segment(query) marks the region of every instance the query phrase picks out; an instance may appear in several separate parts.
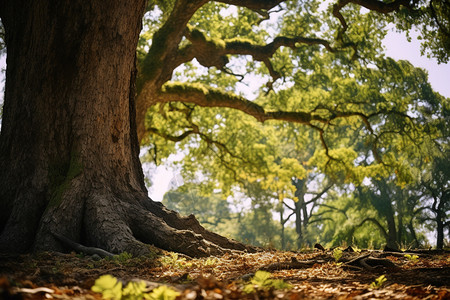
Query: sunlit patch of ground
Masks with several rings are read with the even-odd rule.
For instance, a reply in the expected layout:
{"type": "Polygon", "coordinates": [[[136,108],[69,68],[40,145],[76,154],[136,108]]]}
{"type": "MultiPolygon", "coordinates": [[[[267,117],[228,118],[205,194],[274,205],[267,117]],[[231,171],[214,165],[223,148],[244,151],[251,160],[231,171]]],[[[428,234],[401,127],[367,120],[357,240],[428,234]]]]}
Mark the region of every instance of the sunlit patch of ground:
{"type": "MultiPolygon", "coordinates": [[[[425,255],[413,260],[400,256],[386,256],[399,267],[394,270],[383,268],[368,269],[348,268],[333,259],[332,253],[316,252],[304,253],[269,251],[251,254],[237,253],[227,254],[221,257],[193,259],[172,253],[156,250],[152,257],[131,258],[125,255],[120,256],[115,259],[102,259],[74,254],[43,253],[35,255],[0,255],[0,298],[33,299],[101,299],[101,295],[90,291],[96,279],[105,274],[111,274],[125,283],[134,279],[145,280],[148,286],[155,284],[165,284],[181,292],[178,299],[424,299],[450,299],[450,257],[449,253],[438,255],[425,255]],[[290,289],[261,289],[251,293],[244,293],[244,288],[257,270],[278,263],[282,266],[292,261],[303,262],[311,262],[311,266],[303,268],[283,269],[271,269],[272,279],[281,279],[290,284],[290,289]],[[370,285],[383,274],[387,280],[376,288],[370,285]]],[[[345,255],[352,257],[360,254],[354,253],[345,255]]]]}

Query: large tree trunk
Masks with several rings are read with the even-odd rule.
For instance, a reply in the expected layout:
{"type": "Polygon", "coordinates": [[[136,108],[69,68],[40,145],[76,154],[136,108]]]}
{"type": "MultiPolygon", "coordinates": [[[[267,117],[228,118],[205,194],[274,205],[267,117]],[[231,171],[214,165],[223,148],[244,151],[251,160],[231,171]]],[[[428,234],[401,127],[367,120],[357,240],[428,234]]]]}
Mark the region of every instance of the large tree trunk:
{"type": "Polygon", "coordinates": [[[223,253],[223,248],[246,249],[243,245],[204,230],[193,217],[183,218],[148,199],[138,155],[139,150],[136,132],[134,104],[135,52],[145,4],[144,0],[85,1],[81,0],[35,1],[3,0],[0,15],[6,31],[7,64],[4,111],[0,144],[0,250],[20,252],[35,250],[63,250],[63,246],[51,233],[59,234],[78,242],[117,253],[125,251],[135,254],[144,254],[149,251],[146,243],[194,256],[223,253]]]}

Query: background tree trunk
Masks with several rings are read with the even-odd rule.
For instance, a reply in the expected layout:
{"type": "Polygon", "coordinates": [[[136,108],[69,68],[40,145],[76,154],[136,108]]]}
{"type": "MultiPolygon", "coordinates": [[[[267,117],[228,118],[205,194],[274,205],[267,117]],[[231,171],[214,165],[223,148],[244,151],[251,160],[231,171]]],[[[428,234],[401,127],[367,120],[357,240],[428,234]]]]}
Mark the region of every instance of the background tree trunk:
{"type": "Polygon", "coordinates": [[[2,1],[0,15],[6,31],[7,65],[3,122],[0,140],[0,200],[1,222],[0,250],[22,252],[32,250],[63,250],[63,246],[51,233],[56,233],[78,242],[117,253],[125,251],[135,254],[145,254],[149,248],[143,243],[151,243],[163,248],[195,256],[222,253],[222,247],[205,241],[204,236],[224,247],[246,249],[242,245],[204,230],[194,218],[183,218],[148,199],[138,155],[139,150],[136,132],[134,104],[135,62],[136,47],[145,5],[145,0],[83,1],[79,0],[45,1],[11,1],[2,1]],[[197,232],[187,231],[188,227],[197,232]]]}

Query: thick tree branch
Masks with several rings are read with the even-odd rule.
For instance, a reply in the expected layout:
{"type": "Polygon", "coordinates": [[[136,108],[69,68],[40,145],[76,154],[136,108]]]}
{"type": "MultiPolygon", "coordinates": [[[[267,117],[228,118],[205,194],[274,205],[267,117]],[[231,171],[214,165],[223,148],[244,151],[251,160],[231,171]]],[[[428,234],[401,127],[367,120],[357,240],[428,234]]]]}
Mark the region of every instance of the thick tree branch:
{"type": "MultiPolygon", "coordinates": [[[[433,18],[442,32],[448,37],[450,36],[450,32],[449,31],[439,19],[437,15],[437,13],[435,7],[433,3],[435,1],[431,0],[430,1],[429,5],[431,13],[431,14],[433,18]]],[[[447,11],[450,11],[450,4],[447,0],[447,2],[443,2],[443,5],[447,5],[447,11]]],[[[448,24],[447,25],[448,27],[448,24]]]]}
{"type": "Polygon", "coordinates": [[[292,49],[297,49],[297,44],[316,45],[321,45],[325,47],[328,51],[332,52],[336,52],[338,49],[332,47],[330,43],[327,40],[315,38],[297,37],[292,37],[278,36],[271,42],[265,45],[261,45],[255,44],[245,40],[235,39],[229,40],[225,40],[226,45],[224,50],[226,54],[232,54],[249,55],[253,56],[256,60],[261,61],[267,57],[271,57],[279,48],[283,46],[288,47],[292,49]]]}
{"type": "MultiPolygon", "coordinates": [[[[152,46],[145,58],[140,64],[140,75],[137,86],[138,95],[136,106],[138,139],[142,140],[145,134],[144,122],[147,108],[160,100],[154,97],[164,83],[171,79],[173,70],[180,65],[195,58],[203,65],[207,67],[215,67],[221,70],[225,70],[228,59],[227,55],[250,55],[255,60],[264,62],[274,80],[268,84],[270,90],[270,84],[282,76],[272,67],[270,59],[277,50],[281,47],[297,48],[297,44],[316,45],[321,45],[329,51],[334,52],[339,50],[332,47],[328,41],[322,39],[299,37],[276,37],[272,42],[265,45],[259,45],[251,41],[240,39],[233,39],[223,40],[210,38],[200,31],[192,28],[186,24],[192,16],[207,0],[187,1],[179,1],[166,22],[154,35],[152,41],[152,46]],[[184,35],[191,43],[180,48],[179,45],[184,35]]],[[[241,5],[254,9],[271,8],[282,1],[276,1],[235,1],[241,5]]],[[[265,119],[277,119],[289,121],[293,118],[291,113],[278,112],[274,116],[267,115],[265,119]]],[[[343,45],[343,48],[351,47],[355,49],[353,44],[343,45]]],[[[307,116],[294,116],[298,120],[307,116]]],[[[251,109],[256,107],[248,104],[251,109]]]]}
{"type": "Polygon", "coordinates": [[[341,13],[341,9],[348,4],[351,3],[357,4],[370,10],[385,14],[395,11],[398,11],[401,6],[408,7],[406,8],[412,9],[412,3],[415,1],[405,0],[396,0],[391,2],[387,2],[375,0],[338,0],[336,4],[333,5],[333,14],[340,22],[343,28],[344,33],[347,29],[348,25],[345,19],[341,13]]]}
{"type": "Polygon", "coordinates": [[[145,82],[140,85],[151,82],[158,87],[171,78],[172,72],[178,65],[176,59],[179,44],[184,34],[184,30],[188,22],[196,11],[209,0],[181,0],[176,2],[175,6],[168,19],[158,31],[154,35],[152,41],[152,46],[141,64],[141,75],[140,80],[145,82]]]}
{"type": "MultiPolygon", "coordinates": [[[[187,25],[185,32],[185,37],[192,43],[180,49],[177,58],[177,64],[181,64],[190,61],[195,57],[200,64],[206,67],[213,67],[223,70],[228,61],[227,55],[247,55],[252,56],[254,60],[262,62],[266,65],[273,80],[273,82],[282,77],[272,66],[270,59],[280,47],[288,47],[295,50],[299,44],[312,45],[321,45],[331,52],[335,52],[341,49],[333,48],[327,40],[315,38],[297,37],[289,37],[281,36],[277,37],[271,42],[265,45],[261,45],[257,44],[252,41],[239,38],[222,40],[209,37],[204,33],[187,25]]],[[[356,49],[353,44],[349,43],[342,47],[342,49],[350,47],[356,52],[356,49]]]]}
{"type": "Polygon", "coordinates": [[[180,135],[178,136],[174,136],[167,134],[163,133],[156,128],[147,128],[147,132],[153,134],[155,134],[161,137],[166,140],[168,140],[174,142],[179,142],[183,140],[189,136],[196,133],[195,130],[190,130],[186,131],[180,135]]]}
{"type": "Polygon", "coordinates": [[[159,103],[174,102],[183,102],[194,103],[203,107],[225,107],[237,109],[247,114],[252,116],[262,123],[268,120],[281,120],[303,124],[311,126],[312,121],[327,123],[329,120],[320,116],[311,113],[303,112],[296,112],[278,111],[266,112],[263,107],[242,97],[228,93],[224,93],[213,89],[208,89],[202,85],[185,83],[179,84],[170,83],[163,86],[161,93],[156,96],[159,103]]]}
{"type": "MultiPolygon", "coordinates": [[[[375,140],[373,144],[372,150],[377,161],[382,163],[381,157],[378,155],[376,147],[378,140],[383,133],[376,136],[370,125],[369,119],[380,114],[388,114],[392,112],[379,112],[366,115],[360,112],[344,112],[328,109],[329,113],[325,116],[314,111],[310,112],[298,111],[267,111],[261,106],[240,96],[206,87],[200,84],[180,83],[171,82],[166,84],[162,87],[161,91],[152,97],[154,102],[161,103],[179,102],[188,103],[192,103],[202,107],[225,107],[235,109],[254,117],[257,120],[262,123],[269,120],[277,120],[306,125],[318,131],[320,140],[326,155],[331,160],[339,161],[330,155],[327,143],[324,136],[325,129],[319,126],[320,123],[326,126],[333,120],[339,118],[356,117],[361,118],[371,134],[375,136],[375,140]]],[[[178,137],[171,137],[170,139],[178,140],[178,137]]]]}
{"type": "Polygon", "coordinates": [[[269,10],[281,3],[285,1],[283,0],[220,0],[216,1],[219,2],[247,8],[254,10],[269,10]]]}
{"type": "Polygon", "coordinates": [[[375,0],[349,0],[348,2],[356,4],[364,7],[370,10],[385,14],[395,11],[398,11],[401,6],[412,9],[412,5],[415,1],[407,0],[396,0],[391,2],[385,1],[387,2],[375,0]]]}
{"type": "Polygon", "coordinates": [[[138,139],[140,143],[145,135],[145,116],[149,107],[154,103],[153,96],[160,88],[163,84],[171,79],[173,70],[180,64],[177,58],[178,49],[188,22],[196,11],[209,0],[181,0],[176,2],[175,6],[167,20],[161,28],[153,35],[151,48],[143,60],[139,65],[139,76],[136,83],[138,96],[136,100],[136,120],[138,139]]]}

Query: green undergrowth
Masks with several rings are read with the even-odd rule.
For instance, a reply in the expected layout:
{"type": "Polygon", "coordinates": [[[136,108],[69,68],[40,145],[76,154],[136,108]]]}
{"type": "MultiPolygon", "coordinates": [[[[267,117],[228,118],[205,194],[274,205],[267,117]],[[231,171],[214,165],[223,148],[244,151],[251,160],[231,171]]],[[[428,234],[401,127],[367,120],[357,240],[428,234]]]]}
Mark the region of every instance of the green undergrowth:
{"type": "MultiPolygon", "coordinates": [[[[130,281],[125,284],[112,275],[107,274],[99,277],[95,282],[91,289],[94,292],[102,294],[102,299],[124,300],[147,299],[154,300],[158,299],[171,300],[176,299],[180,294],[178,291],[166,285],[161,285],[155,288],[151,289],[147,287],[145,281],[130,281]]],[[[265,271],[257,271],[248,283],[243,286],[243,292],[247,294],[257,294],[262,291],[277,290],[286,290],[291,288],[291,285],[280,279],[272,279],[272,274],[265,271]]]]}
{"type": "Polygon", "coordinates": [[[273,289],[278,290],[291,288],[291,285],[280,279],[271,279],[272,274],[268,272],[264,271],[257,271],[254,276],[250,281],[250,283],[245,285],[243,291],[248,294],[253,293],[259,290],[264,290],[273,289]]]}
{"type": "Polygon", "coordinates": [[[101,293],[103,299],[126,300],[135,300],[146,299],[155,300],[159,299],[164,300],[174,300],[180,293],[169,287],[164,285],[158,287],[151,290],[148,289],[144,281],[130,281],[123,287],[123,283],[113,276],[111,275],[103,275],[96,280],[94,286],[90,289],[97,293],[101,293]]]}
{"type": "Polygon", "coordinates": [[[370,287],[374,289],[378,289],[382,287],[383,285],[387,280],[388,279],[384,276],[386,275],[383,275],[379,276],[379,277],[375,279],[375,281],[370,284],[370,287]]]}

